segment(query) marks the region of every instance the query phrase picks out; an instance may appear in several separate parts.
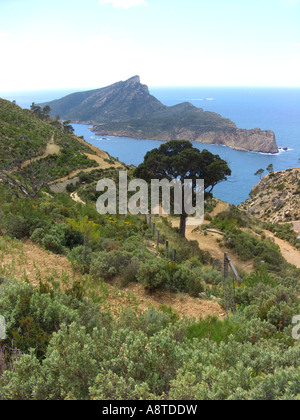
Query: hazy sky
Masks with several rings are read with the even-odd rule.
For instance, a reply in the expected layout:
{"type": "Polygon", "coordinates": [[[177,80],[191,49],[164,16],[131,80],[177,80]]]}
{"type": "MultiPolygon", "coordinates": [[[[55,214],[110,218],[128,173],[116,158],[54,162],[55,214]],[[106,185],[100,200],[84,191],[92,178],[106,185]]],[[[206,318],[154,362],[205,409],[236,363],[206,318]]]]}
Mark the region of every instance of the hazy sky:
{"type": "Polygon", "coordinates": [[[300,86],[300,0],[6,0],[0,0],[0,91],[67,88],[93,88],[102,87],[138,74],[142,82],[151,86],[174,85],[189,86],[300,86]]]}

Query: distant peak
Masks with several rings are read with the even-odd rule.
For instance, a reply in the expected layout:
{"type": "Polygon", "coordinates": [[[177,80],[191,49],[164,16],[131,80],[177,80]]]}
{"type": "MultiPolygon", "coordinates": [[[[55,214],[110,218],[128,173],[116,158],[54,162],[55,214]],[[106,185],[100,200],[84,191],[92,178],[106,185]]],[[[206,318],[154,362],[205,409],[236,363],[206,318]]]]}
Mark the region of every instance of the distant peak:
{"type": "Polygon", "coordinates": [[[140,78],[139,76],[135,76],[131,78],[126,81],[125,83],[132,84],[139,84],[140,82],[140,78]]]}

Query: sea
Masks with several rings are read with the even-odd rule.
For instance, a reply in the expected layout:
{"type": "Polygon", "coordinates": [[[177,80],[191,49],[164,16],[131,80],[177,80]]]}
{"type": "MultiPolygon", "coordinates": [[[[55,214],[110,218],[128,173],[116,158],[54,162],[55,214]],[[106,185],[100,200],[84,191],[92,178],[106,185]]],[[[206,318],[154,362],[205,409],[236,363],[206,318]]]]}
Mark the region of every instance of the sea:
{"type": "MultiPolygon", "coordinates": [[[[194,146],[201,150],[206,149],[226,160],[232,171],[232,176],[215,187],[214,196],[235,205],[239,204],[247,199],[253,186],[259,182],[259,178],[254,175],[258,169],[264,169],[267,175],[266,168],[272,163],[275,171],[284,170],[291,168],[300,167],[300,88],[226,87],[149,87],[150,93],[166,105],[170,106],[187,101],[204,110],[218,113],[234,121],[239,128],[250,129],[259,127],[264,130],[274,130],[280,151],[274,155],[253,152],[237,151],[225,146],[208,145],[194,142],[194,146]]],[[[117,157],[126,164],[139,165],[147,152],[160,146],[163,142],[149,140],[107,136],[98,136],[91,132],[88,125],[78,124],[73,124],[76,135],[83,136],[87,142],[107,152],[112,156],[117,157]]],[[[10,100],[15,100],[18,105],[24,108],[29,108],[32,102],[41,103],[57,99],[79,90],[67,90],[37,91],[0,93],[0,97],[10,100]]]]}

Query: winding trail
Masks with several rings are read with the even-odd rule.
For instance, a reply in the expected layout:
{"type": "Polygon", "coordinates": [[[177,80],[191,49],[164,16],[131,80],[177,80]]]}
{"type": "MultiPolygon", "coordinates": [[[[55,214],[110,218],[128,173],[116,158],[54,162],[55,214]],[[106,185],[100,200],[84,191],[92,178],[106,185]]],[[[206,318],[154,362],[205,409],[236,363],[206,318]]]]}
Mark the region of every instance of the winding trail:
{"type": "Polygon", "coordinates": [[[288,242],[281,239],[277,237],[272,233],[270,231],[264,230],[264,232],[268,238],[272,239],[280,248],[282,255],[288,263],[294,265],[298,268],[300,268],[300,250],[298,250],[294,247],[288,242]]]}
{"type": "MultiPolygon", "coordinates": [[[[196,226],[187,226],[186,231],[186,238],[189,240],[196,240],[203,251],[208,251],[213,258],[223,261],[225,248],[220,248],[219,244],[217,240],[222,237],[221,235],[211,230],[206,232],[206,234],[202,231],[195,231],[196,226]]],[[[287,262],[299,268],[300,268],[300,251],[294,247],[288,242],[278,238],[272,233],[270,231],[264,230],[266,237],[271,239],[274,243],[278,245],[283,256],[287,262]]],[[[247,273],[249,273],[254,270],[253,261],[241,261],[238,256],[229,252],[232,260],[236,268],[240,268],[247,273]]],[[[229,204],[225,202],[219,201],[217,205],[211,214],[214,218],[218,213],[228,210],[229,204]]],[[[172,219],[172,227],[179,227],[179,219],[172,219]]],[[[300,228],[300,222],[296,222],[296,226],[300,228]]],[[[209,223],[204,220],[204,224],[209,223]]]]}
{"type": "MultiPolygon", "coordinates": [[[[205,232],[201,230],[195,231],[196,226],[186,226],[186,238],[190,241],[197,241],[201,250],[209,252],[212,258],[224,262],[224,252],[228,251],[227,249],[219,246],[218,240],[223,236],[216,232],[207,231],[205,232]]],[[[239,259],[237,255],[233,254],[229,251],[231,259],[236,268],[248,273],[252,272],[254,270],[253,261],[243,261],[239,259]]],[[[172,227],[179,227],[179,220],[172,220],[172,227]]]]}
{"type": "Polygon", "coordinates": [[[76,170],[70,173],[66,176],[55,180],[55,183],[63,182],[72,178],[76,176],[81,172],[83,172],[88,173],[98,169],[108,169],[112,167],[116,168],[121,167],[123,168],[123,164],[120,162],[108,163],[110,162],[105,161],[105,159],[109,159],[109,157],[106,153],[99,149],[98,148],[97,155],[90,154],[88,153],[84,153],[87,158],[91,160],[93,160],[98,163],[99,167],[94,167],[76,170]]]}
{"type": "Polygon", "coordinates": [[[47,157],[47,156],[56,154],[57,156],[60,152],[60,146],[56,145],[54,142],[54,134],[52,134],[50,141],[49,141],[43,154],[34,158],[28,160],[22,163],[21,168],[23,168],[27,166],[31,163],[47,157]]]}

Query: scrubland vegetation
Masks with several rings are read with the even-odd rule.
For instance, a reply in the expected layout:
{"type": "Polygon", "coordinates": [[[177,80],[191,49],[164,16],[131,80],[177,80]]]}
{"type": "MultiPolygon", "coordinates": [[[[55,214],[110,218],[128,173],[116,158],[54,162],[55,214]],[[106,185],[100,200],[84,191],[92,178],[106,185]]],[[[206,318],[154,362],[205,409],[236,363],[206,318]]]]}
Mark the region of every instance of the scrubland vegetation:
{"type": "MultiPolygon", "coordinates": [[[[6,320],[7,338],[0,341],[0,400],[32,399],[155,400],[281,399],[288,400],[300,399],[300,341],[292,338],[292,318],[300,313],[300,270],[286,263],[277,246],[263,236],[261,226],[252,218],[234,207],[214,217],[210,216],[209,226],[221,230],[225,235],[219,246],[245,260],[254,260],[255,270],[249,274],[241,272],[240,285],[229,276],[224,288],[221,268],[198,245],[183,238],[167,219],[155,217],[156,229],[160,229],[160,244],[142,216],[98,215],[95,206],[94,184],[100,176],[117,175],[113,168],[101,172],[100,168],[88,174],[82,173],[76,191],[86,199],[86,205],[74,202],[67,193],[50,194],[45,186],[35,198],[14,195],[6,185],[0,186],[0,313],[6,320]],[[124,304],[117,313],[110,307],[108,285],[120,291],[130,283],[138,283],[144,286],[149,296],[164,290],[179,294],[186,293],[198,300],[203,299],[217,301],[225,312],[230,300],[228,317],[199,319],[179,316],[172,307],[163,306],[142,311],[135,304],[133,296],[125,296],[124,304]],[[48,275],[37,274],[35,283],[25,275],[16,275],[16,267],[27,267],[21,246],[28,240],[49,252],[67,257],[72,265],[74,276],[70,277],[49,271],[48,275]],[[165,255],[165,239],[169,240],[169,255],[165,255]],[[11,256],[10,264],[3,262],[7,255],[11,256]],[[176,261],[172,261],[173,249],[176,249],[176,261]]],[[[85,168],[76,158],[83,151],[74,137],[55,128],[61,147],[69,147],[54,160],[55,177],[60,177],[59,168],[85,168]],[[64,164],[64,153],[73,157],[64,164]]],[[[26,117],[30,128],[33,123],[44,128],[39,141],[31,141],[39,145],[36,156],[41,155],[53,131],[53,126],[28,112],[13,108],[12,125],[26,117]]],[[[1,141],[1,151],[6,163],[9,156],[3,152],[9,143],[17,150],[19,137],[29,129],[22,124],[15,143],[15,132],[6,129],[8,110],[5,117],[2,108],[0,130],[7,140],[1,141]]],[[[211,199],[205,208],[208,216],[215,207],[211,199]]]]}

